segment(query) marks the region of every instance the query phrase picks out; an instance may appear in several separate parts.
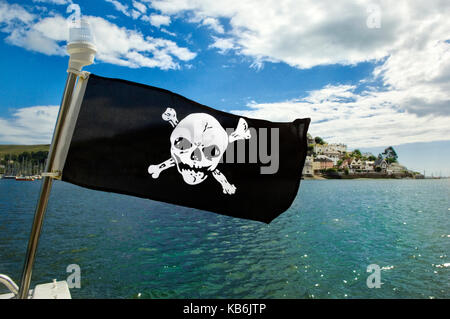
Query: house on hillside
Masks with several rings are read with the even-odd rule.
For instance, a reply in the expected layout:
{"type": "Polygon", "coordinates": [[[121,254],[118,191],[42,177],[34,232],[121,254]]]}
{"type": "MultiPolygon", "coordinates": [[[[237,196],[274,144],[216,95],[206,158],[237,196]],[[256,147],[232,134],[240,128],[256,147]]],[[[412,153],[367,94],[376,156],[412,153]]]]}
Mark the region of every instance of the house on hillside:
{"type": "Polygon", "coordinates": [[[373,172],[374,170],[374,161],[364,161],[359,158],[352,158],[350,159],[344,160],[341,164],[339,168],[342,169],[348,168],[350,173],[364,173],[373,172]]]}
{"type": "Polygon", "coordinates": [[[333,166],[337,166],[337,163],[339,160],[340,159],[338,154],[331,154],[331,156],[330,156],[323,154],[315,156],[318,159],[327,159],[332,161],[333,162],[333,166]]]}
{"type": "Polygon", "coordinates": [[[374,163],[376,162],[372,161],[363,161],[362,170],[365,172],[374,172],[374,163]]]}
{"type": "Polygon", "coordinates": [[[324,145],[318,144],[314,144],[314,153],[316,154],[320,154],[325,155],[326,153],[331,154],[336,154],[334,153],[343,154],[347,151],[347,146],[344,144],[322,144],[324,145]]]}
{"type": "Polygon", "coordinates": [[[349,165],[349,169],[351,173],[361,172],[363,165],[363,163],[360,158],[353,158],[349,165]]]}
{"type": "Polygon", "coordinates": [[[332,160],[333,160],[335,166],[337,166],[337,162],[343,157],[344,153],[342,153],[335,151],[326,151],[328,152],[324,152],[323,155],[326,156],[332,160]]]}
{"type": "Polygon", "coordinates": [[[313,162],[313,170],[315,174],[321,173],[319,172],[330,168],[333,168],[334,165],[332,160],[327,158],[315,158],[313,162]]]}
{"type": "Polygon", "coordinates": [[[344,170],[344,169],[348,169],[350,164],[352,161],[352,159],[350,158],[346,159],[344,159],[341,164],[340,164],[338,168],[344,170]]]}
{"type": "Polygon", "coordinates": [[[375,171],[379,171],[383,173],[387,173],[388,166],[389,166],[385,159],[382,158],[378,158],[374,163],[374,167],[375,171]]]}

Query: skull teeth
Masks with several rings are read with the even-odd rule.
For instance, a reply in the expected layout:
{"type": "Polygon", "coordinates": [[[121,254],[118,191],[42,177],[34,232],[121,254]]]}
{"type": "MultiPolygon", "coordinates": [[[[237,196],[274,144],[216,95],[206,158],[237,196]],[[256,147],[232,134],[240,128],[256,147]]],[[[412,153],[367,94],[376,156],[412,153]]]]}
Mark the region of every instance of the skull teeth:
{"type": "Polygon", "coordinates": [[[177,166],[180,173],[186,173],[193,176],[197,176],[199,178],[203,178],[209,169],[210,168],[209,164],[208,166],[202,165],[202,163],[197,161],[183,162],[181,160],[177,155],[173,154],[172,155],[174,156],[175,162],[177,166]]]}
{"type": "Polygon", "coordinates": [[[204,168],[201,164],[193,163],[187,163],[187,165],[191,168],[199,169],[204,168]]]}
{"type": "Polygon", "coordinates": [[[200,178],[204,176],[204,173],[200,171],[197,171],[189,169],[181,169],[181,173],[187,173],[193,176],[195,175],[196,176],[200,178]]]}
{"type": "Polygon", "coordinates": [[[182,167],[181,172],[188,172],[194,174],[203,174],[203,172],[198,171],[191,169],[187,169],[183,168],[182,167]]]}

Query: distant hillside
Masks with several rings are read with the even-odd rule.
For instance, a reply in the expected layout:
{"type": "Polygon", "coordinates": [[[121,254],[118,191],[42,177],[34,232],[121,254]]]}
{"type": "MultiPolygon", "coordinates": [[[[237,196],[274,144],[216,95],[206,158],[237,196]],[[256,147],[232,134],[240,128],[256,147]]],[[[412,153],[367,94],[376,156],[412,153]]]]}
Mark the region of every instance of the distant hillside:
{"type": "Polygon", "coordinates": [[[49,145],[0,145],[0,158],[1,158],[5,155],[9,154],[13,155],[16,154],[16,155],[20,154],[24,152],[29,152],[48,151],[49,149],[49,145]]]}

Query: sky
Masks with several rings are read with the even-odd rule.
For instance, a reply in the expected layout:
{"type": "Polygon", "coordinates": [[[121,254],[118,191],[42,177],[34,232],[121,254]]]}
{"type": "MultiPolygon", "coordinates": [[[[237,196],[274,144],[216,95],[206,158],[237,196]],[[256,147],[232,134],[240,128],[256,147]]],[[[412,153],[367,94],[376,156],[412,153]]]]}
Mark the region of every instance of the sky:
{"type": "Polygon", "coordinates": [[[32,0],[25,1],[0,0],[0,144],[41,144],[50,142],[65,82],[68,59],[65,48],[68,37],[68,21],[80,15],[90,23],[98,50],[94,64],[85,68],[89,72],[108,77],[119,78],[164,88],[211,107],[244,116],[284,122],[307,117],[313,119],[309,132],[331,143],[346,143],[349,148],[372,152],[376,155],[388,146],[395,146],[400,162],[409,168],[427,174],[450,176],[450,0],[413,1],[409,0],[385,1],[341,0],[229,0],[225,1],[197,0],[32,0]]]}

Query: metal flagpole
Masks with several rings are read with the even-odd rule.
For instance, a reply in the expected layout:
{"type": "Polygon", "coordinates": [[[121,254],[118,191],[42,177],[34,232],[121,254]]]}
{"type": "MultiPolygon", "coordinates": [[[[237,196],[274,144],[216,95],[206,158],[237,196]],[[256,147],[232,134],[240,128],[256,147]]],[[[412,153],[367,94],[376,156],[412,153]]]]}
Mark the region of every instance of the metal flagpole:
{"type": "Polygon", "coordinates": [[[55,171],[55,163],[56,155],[65,144],[70,142],[62,134],[64,128],[70,120],[68,116],[74,90],[78,76],[82,75],[81,70],[84,66],[92,64],[96,51],[88,22],[82,19],[76,27],[70,29],[70,36],[67,50],[70,56],[68,74],[57,120],[44,173],[38,202],[36,208],[23,269],[21,279],[19,292],[17,297],[21,299],[27,299],[28,297],[33,267],[41,231],[54,177],[55,178],[60,178],[60,172],[55,171]]]}

